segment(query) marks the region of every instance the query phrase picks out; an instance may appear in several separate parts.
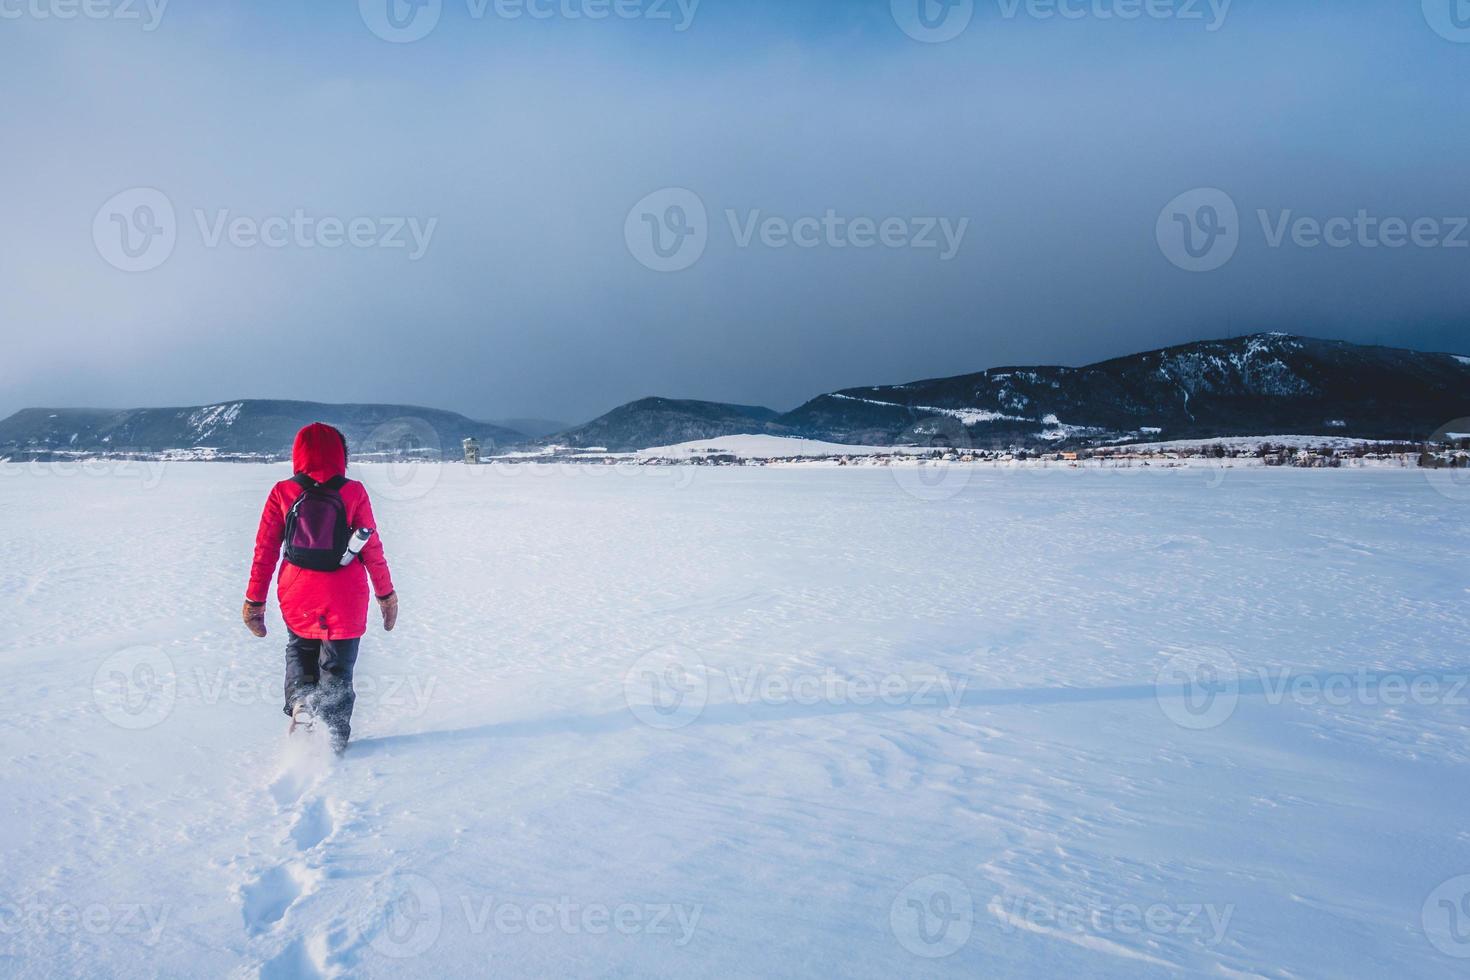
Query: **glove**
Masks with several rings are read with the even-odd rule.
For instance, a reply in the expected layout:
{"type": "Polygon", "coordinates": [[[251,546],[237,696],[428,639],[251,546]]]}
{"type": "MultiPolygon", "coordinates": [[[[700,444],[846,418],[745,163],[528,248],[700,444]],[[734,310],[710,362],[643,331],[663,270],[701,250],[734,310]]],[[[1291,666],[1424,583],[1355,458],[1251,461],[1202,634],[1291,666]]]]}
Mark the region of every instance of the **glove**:
{"type": "Polygon", "coordinates": [[[258,603],[246,600],[242,609],[242,621],[255,637],[264,637],[268,634],[264,621],[264,603],[258,603]]]}
{"type": "Polygon", "coordinates": [[[378,601],[383,619],[383,627],[385,631],[392,631],[396,623],[399,607],[399,601],[395,591],[383,597],[379,597],[378,601]]]}

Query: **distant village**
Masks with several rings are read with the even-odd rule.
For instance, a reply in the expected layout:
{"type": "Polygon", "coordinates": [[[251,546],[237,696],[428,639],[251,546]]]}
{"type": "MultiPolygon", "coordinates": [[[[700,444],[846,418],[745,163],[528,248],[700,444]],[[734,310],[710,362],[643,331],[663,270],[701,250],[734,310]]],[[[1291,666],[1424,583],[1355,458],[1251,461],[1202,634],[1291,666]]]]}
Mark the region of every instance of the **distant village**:
{"type": "MultiPolygon", "coordinates": [[[[847,447],[798,439],[783,439],[733,451],[719,439],[635,452],[611,452],[603,448],[576,448],[552,445],[529,450],[489,451],[473,438],[462,440],[462,460],[471,465],[565,464],[659,466],[765,466],[769,465],[890,466],[958,463],[1024,467],[1061,466],[1083,468],[1180,467],[1205,465],[1322,468],[1385,466],[1403,468],[1470,469],[1470,433],[1453,433],[1435,442],[1357,440],[1338,436],[1243,437],[1105,446],[1024,448],[996,450],[914,447],[847,447]]],[[[289,454],[236,452],[201,446],[160,451],[39,449],[0,454],[0,463],[82,463],[88,461],[127,460],[181,462],[271,463],[289,459],[289,454]]],[[[358,462],[437,462],[456,458],[429,445],[397,446],[366,446],[352,456],[358,462]]]]}
{"type": "Polygon", "coordinates": [[[469,464],[577,463],[581,464],[744,466],[819,464],[842,466],[885,466],[945,462],[960,463],[1113,467],[1186,465],[1229,461],[1240,464],[1273,467],[1324,468],[1379,466],[1439,468],[1470,468],[1470,434],[1457,434],[1441,442],[1356,441],[1342,437],[1293,437],[1276,442],[1269,438],[1232,439],[1060,449],[1025,449],[995,450],[907,447],[895,447],[890,451],[816,452],[806,449],[791,455],[735,453],[716,447],[700,449],[697,441],[679,447],[680,453],[639,452],[617,453],[598,448],[546,447],[539,451],[486,456],[475,439],[464,439],[464,461],[469,464]]]}

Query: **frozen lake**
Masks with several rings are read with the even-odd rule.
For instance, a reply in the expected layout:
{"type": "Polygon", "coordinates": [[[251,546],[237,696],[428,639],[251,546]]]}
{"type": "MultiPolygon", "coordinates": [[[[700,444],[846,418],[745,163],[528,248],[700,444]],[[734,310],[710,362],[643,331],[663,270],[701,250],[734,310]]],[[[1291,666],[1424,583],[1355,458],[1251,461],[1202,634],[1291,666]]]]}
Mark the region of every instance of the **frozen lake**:
{"type": "Polygon", "coordinates": [[[1470,959],[1470,655],[1470,530],[1465,501],[1412,470],[947,471],[934,480],[887,468],[353,467],[369,486],[404,608],[396,632],[364,638],[353,748],[334,765],[312,743],[287,745],[278,697],[284,631],[272,596],[268,639],[254,640],[237,620],[257,517],[280,466],[139,463],[0,467],[1,778],[0,975],[478,976],[1463,976],[1470,959]]]}

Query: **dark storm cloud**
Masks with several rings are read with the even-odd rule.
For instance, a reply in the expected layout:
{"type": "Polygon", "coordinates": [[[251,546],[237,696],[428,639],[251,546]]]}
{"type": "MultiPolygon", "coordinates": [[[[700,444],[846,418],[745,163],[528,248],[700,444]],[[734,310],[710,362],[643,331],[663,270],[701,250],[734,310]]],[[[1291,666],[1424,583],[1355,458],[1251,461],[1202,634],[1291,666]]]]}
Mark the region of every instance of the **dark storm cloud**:
{"type": "Polygon", "coordinates": [[[790,406],[823,389],[951,374],[1007,362],[1079,362],[1196,338],[1268,329],[1466,351],[1470,237],[1454,227],[1470,210],[1464,167],[1470,44],[1415,5],[993,0],[907,16],[902,2],[784,5],[628,2],[593,20],[586,0],[523,7],[445,0],[422,38],[387,40],[370,3],[278,11],[253,5],[165,5],[156,22],[45,16],[48,0],[28,0],[0,25],[8,221],[0,232],[0,316],[7,327],[0,414],[28,404],[164,404],[253,396],[421,402],[484,416],[541,415],[576,420],[651,393],[790,406]],[[165,207],[174,212],[167,258],[143,248],[165,207]],[[1235,215],[1223,214],[1197,189],[1219,189],[1235,215]],[[117,251],[128,234],[140,257],[117,251]]]}

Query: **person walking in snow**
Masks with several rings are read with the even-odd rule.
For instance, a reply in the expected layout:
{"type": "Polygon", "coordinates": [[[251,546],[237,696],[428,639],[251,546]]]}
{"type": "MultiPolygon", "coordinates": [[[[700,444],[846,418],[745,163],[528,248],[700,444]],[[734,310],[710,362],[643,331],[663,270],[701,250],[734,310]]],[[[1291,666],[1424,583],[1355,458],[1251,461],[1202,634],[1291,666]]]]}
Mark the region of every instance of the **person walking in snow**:
{"type": "Polygon", "coordinates": [[[271,580],[280,564],[277,597],[288,634],[285,661],[285,713],[292,718],[292,729],[320,717],[328,731],[334,751],[340,754],[346,747],[355,699],[353,676],[361,638],[366,631],[369,582],[380,609],[385,632],[394,629],[399,606],[365,486],[345,477],[348,454],[345,437],[334,427],[318,422],[303,427],[295,437],[292,454],[294,477],[273,485],[260,518],[242,618],[255,637],[265,637],[264,606],[271,580]]]}

